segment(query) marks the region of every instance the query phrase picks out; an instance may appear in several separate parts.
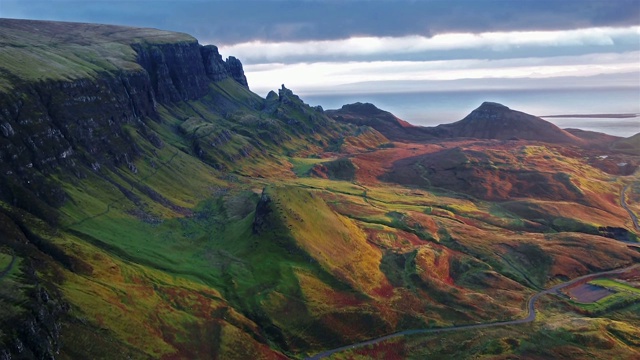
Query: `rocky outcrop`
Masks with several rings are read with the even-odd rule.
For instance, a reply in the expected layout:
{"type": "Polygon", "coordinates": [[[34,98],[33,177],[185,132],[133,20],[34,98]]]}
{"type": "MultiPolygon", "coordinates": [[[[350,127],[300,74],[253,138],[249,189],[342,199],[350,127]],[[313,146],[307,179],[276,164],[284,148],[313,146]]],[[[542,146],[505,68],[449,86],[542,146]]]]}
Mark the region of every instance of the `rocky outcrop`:
{"type": "Polygon", "coordinates": [[[14,327],[15,332],[9,342],[4,344],[4,349],[0,350],[0,356],[4,356],[8,359],[54,359],[60,348],[59,340],[61,327],[60,322],[60,317],[69,310],[58,300],[52,298],[49,294],[43,287],[38,285],[30,294],[28,306],[31,314],[26,317],[17,320],[14,327]]]}
{"type": "Polygon", "coordinates": [[[243,68],[242,63],[236,57],[230,56],[225,63],[227,70],[232,78],[247,88],[248,88],[248,84],[243,68]]]}
{"type": "Polygon", "coordinates": [[[283,84],[277,93],[270,91],[263,103],[262,111],[276,118],[285,123],[289,131],[298,135],[313,134],[318,132],[323,133],[331,127],[329,123],[330,119],[321,111],[306,104],[302,100],[283,84]]]}
{"type": "Polygon", "coordinates": [[[267,193],[266,189],[263,189],[260,199],[256,207],[252,229],[253,233],[259,235],[270,229],[270,225],[274,219],[271,219],[272,210],[271,205],[272,201],[270,197],[267,193]]]}
{"type": "Polygon", "coordinates": [[[227,70],[226,65],[224,61],[218,51],[217,47],[213,45],[207,45],[200,48],[201,53],[205,70],[208,77],[214,81],[219,81],[227,78],[229,74],[227,70]]]}
{"type": "Polygon", "coordinates": [[[185,100],[194,100],[203,96],[207,93],[209,81],[219,81],[230,77],[248,89],[248,84],[241,61],[232,56],[223,61],[217,47],[212,45],[202,46],[195,41],[165,44],[136,44],[132,45],[137,54],[137,61],[145,70],[149,76],[157,100],[163,103],[185,100]]]}
{"type": "Polygon", "coordinates": [[[136,44],[132,45],[137,54],[137,61],[144,69],[149,77],[155,97],[159,101],[163,103],[174,102],[182,100],[193,100],[205,95],[208,88],[209,79],[205,71],[205,67],[200,50],[200,46],[196,41],[188,43],[152,44],[136,44]]]}
{"type": "Polygon", "coordinates": [[[278,91],[278,96],[279,102],[286,105],[289,104],[293,104],[302,103],[302,101],[298,96],[293,93],[293,91],[285,87],[284,83],[278,91]]]}
{"type": "Polygon", "coordinates": [[[218,51],[217,47],[213,45],[207,45],[200,48],[206,73],[209,78],[214,81],[219,81],[231,77],[239,83],[247,88],[249,88],[242,64],[237,58],[230,56],[225,62],[222,58],[218,51]]]}
{"type": "Polygon", "coordinates": [[[69,312],[69,306],[61,297],[60,293],[56,290],[51,291],[47,290],[38,277],[35,270],[31,265],[25,264],[22,276],[20,280],[20,286],[13,283],[5,283],[0,299],[0,304],[15,311],[2,319],[13,326],[4,329],[4,333],[0,333],[0,359],[54,359],[59,352],[61,346],[60,342],[61,324],[62,318],[69,312]]]}

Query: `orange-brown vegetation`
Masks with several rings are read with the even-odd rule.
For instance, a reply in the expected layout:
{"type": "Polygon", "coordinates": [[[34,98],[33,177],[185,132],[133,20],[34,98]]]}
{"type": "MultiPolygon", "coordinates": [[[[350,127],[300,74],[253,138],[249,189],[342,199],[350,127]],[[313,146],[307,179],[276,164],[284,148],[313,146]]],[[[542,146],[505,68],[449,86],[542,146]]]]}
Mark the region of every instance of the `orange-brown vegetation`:
{"type": "MultiPolygon", "coordinates": [[[[284,86],[264,99],[250,91],[239,76],[207,73],[202,53],[219,56],[213,47],[202,47],[190,36],[150,30],[76,24],[50,24],[0,19],[0,39],[7,42],[0,75],[1,130],[0,206],[0,357],[27,347],[42,358],[53,357],[58,329],[61,358],[258,359],[301,358],[324,350],[408,330],[505,321],[527,317],[529,299],[540,290],[582,275],[628,266],[640,261],[633,215],[640,211],[635,137],[623,140],[592,134],[572,134],[535,117],[486,102],[461,122],[432,128],[413,126],[370,104],[355,104],[333,112],[310,107],[284,86]],[[183,84],[160,83],[165,71],[183,84]]],[[[515,324],[506,331],[470,329],[416,342],[395,340],[359,350],[352,356],[429,358],[434,352],[455,358],[520,356],[525,358],[588,357],[596,350],[616,359],[633,353],[640,343],[638,309],[636,298],[625,299],[588,320],[583,315],[594,314],[553,295],[544,294],[535,305],[549,311],[531,324],[515,324]]],[[[618,277],[634,291],[640,276],[637,271],[618,277]]]]}

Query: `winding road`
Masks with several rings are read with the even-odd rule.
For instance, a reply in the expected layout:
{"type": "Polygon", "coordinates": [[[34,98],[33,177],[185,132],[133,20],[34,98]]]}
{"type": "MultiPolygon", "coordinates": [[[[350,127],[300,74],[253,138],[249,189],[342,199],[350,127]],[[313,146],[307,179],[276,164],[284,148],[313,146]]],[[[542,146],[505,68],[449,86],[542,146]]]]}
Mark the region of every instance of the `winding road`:
{"type": "Polygon", "coordinates": [[[508,321],[467,325],[454,326],[442,328],[416,329],[402,331],[366,341],[341,347],[323,352],[307,358],[307,360],[312,360],[321,359],[340,352],[358,348],[379,343],[383,341],[398,337],[419,334],[438,333],[464,330],[485,328],[501,326],[522,324],[531,322],[535,320],[537,315],[535,307],[535,302],[542,296],[547,294],[554,293],[561,289],[572,285],[582,281],[586,281],[603,276],[622,273],[638,267],[640,267],[640,264],[636,264],[629,267],[590,274],[579,277],[563,283],[558,284],[548,289],[543,290],[531,296],[528,301],[527,306],[528,316],[526,318],[508,321]]]}
{"type": "Polygon", "coordinates": [[[635,214],[628,206],[626,202],[625,195],[625,193],[630,186],[631,185],[627,185],[621,190],[620,197],[620,204],[629,214],[634,226],[636,230],[640,231],[640,226],[638,218],[635,214]]]}

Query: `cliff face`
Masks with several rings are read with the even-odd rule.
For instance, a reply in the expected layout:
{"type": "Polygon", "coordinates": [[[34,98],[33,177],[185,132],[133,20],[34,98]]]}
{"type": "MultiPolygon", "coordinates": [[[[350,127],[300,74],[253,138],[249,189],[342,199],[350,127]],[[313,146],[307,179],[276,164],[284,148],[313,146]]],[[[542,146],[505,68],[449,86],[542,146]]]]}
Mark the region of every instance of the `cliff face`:
{"type": "MultiPolygon", "coordinates": [[[[51,224],[56,224],[60,215],[57,209],[67,201],[67,196],[61,185],[63,181],[83,179],[93,173],[100,177],[108,176],[103,170],[118,167],[124,171],[137,172],[134,160],[144,152],[133,136],[142,137],[159,150],[166,145],[153,129],[151,123],[164,121],[158,111],[161,105],[169,107],[179,102],[200,99],[209,93],[211,83],[231,78],[249,89],[240,61],[232,57],[224,61],[214,46],[202,46],[194,39],[186,35],[146,29],[137,29],[85,24],[9,20],[3,19],[0,23],[0,44],[3,54],[0,66],[0,202],[24,210],[51,224]],[[55,39],[62,34],[69,38],[56,44],[55,39]]],[[[23,276],[20,281],[29,285],[31,290],[23,294],[17,285],[10,289],[5,282],[0,304],[16,302],[6,294],[21,294],[26,300],[21,302],[21,312],[16,312],[7,318],[0,314],[0,359],[25,358],[54,358],[60,349],[59,339],[62,319],[68,310],[59,293],[47,291],[46,286],[56,289],[49,278],[40,280],[28,260],[20,260],[23,276]]],[[[13,248],[18,259],[36,258],[41,270],[45,262],[60,261],[50,251],[52,245],[38,240],[37,235],[25,236],[9,218],[0,213],[0,249],[13,248]]],[[[22,226],[26,232],[31,224],[26,221],[22,226]]]]}
{"type": "Polygon", "coordinates": [[[219,81],[230,77],[248,89],[248,84],[241,61],[231,55],[225,62],[222,58],[218,51],[217,47],[213,45],[207,45],[200,48],[204,64],[206,74],[212,81],[219,81]]]}
{"type": "MultiPolygon", "coordinates": [[[[0,309],[10,309],[11,318],[0,311],[0,359],[69,357],[74,358],[96,358],[108,353],[114,358],[283,358],[277,348],[287,349],[293,337],[273,323],[269,306],[244,301],[253,290],[236,288],[236,265],[219,267],[213,263],[218,255],[192,243],[195,233],[169,230],[175,226],[201,229],[221,244],[239,244],[247,254],[263,254],[261,247],[309,265],[310,259],[296,245],[267,191],[255,207],[255,223],[247,223],[253,211],[253,193],[236,198],[236,185],[246,178],[292,176],[290,165],[282,155],[297,157],[319,155],[327,149],[338,152],[345,148],[363,151],[376,148],[387,139],[373,130],[333,122],[318,108],[311,108],[286,87],[264,99],[249,91],[240,60],[231,57],[224,61],[215,46],[200,46],[194,38],[183,34],[102,25],[0,20],[0,235],[0,309]],[[157,274],[141,283],[127,275],[138,263],[157,274]],[[165,234],[163,244],[179,245],[186,251],[205,255],[187,260],[160,246],[165,234]],[[209,285],[181,282],[194,269],[209,285]],[[157,286],[168,273],[175,283],[157,286]],[[138,297],[152,296],[151,302],[139,301],[138,297]],[[19,313],[12,310],[15,303],[25,310],[19,313]],[[16,259],[16,265],[5,266],[8,259],[16,259]],[[8,292],[9,279],[17,284],[8,292]],[[105,294],[102,281],[111,284],[105,294]],[[138,250],[149,245],[150,253],[138,250]],[[22,275],[34,273],[34,280],[22,275]],[[21,291],[26,284],[32,292],[21,291]]],[[[241,271],[263,286],[263,279],[247,267],[241,271]]],[[[273,284],[284,283],[275,277],[273,284]]]]}
{"type": "Polygon", "coordinates": [[[236,58],[231,56],[226,60],[225,65],[230,75],[234,80],[248,88],[248,83],[245,75],[243,69],[241,62],[236,58]]]}
{"type": "Polygon", "coordinates": [[[206,76],[204,64],[200,51],[200,45],[196,42],[188,43],[162,44],[155,45],[139,44],[132,45],[138,55],[136,61],[141,65],[148,75],[157,100],[164,103],[196,99],[206,94],[210,79],[206,76]]]}
{"type": "Polygon", "coordinates": [[[130,124],[143,129],[146,125],[139,119],[155,114],[154,95],[146,73],[138,71],[118,74],[105,74],[95,79],[80,79],[72,81],[53,81],[23,84],[10,94],[0,94],[0,123],[5,130],[0,137],[0,184],[3,200],[41,216],[45,215],[43,206],[60,206],[64,200],[64,194],[45,177],[56,169],[63,168],[82,178],[85,169],[97,170],[105,164],[112,165],[129,164],[138,152],[123,127],[130,124]]]}
{"type": "MultiPolygon", "coordinates": [[[[67,49],[53,48],[49,50],[55,55],[74,56],[75,63],[47,64],[36,64],[37,50],[50,45],[40,38],[55,37],[62,26],[65,32],[78,35],[98,31],[94,25],[7,20],[0,20],[0,35],[16,38],[25,52],[16,64],[6,63],[0,66],[7,78],[15,78],[10,88],[0,88],[0,179],[1,199],[44,217],[46,206],[59,206],[64,200],[64,194],[45,177],[57,168],[65,168],[81,178],[86,170],[98,170],[103,166],[128,166],[132,172],[137,171],[132,162],[139,152],[129,133],[131,129],[144,136],[157,147],[162,147],[162,141],[149,131],[145,119],[158,119],[157,104],[167,105],[181,101],[198,99],[207,94],[211,82],[232,78],[248,89],[241,62],[233,57],[223,61],[215,46],[200,46],[195,39],[178,34],[178,40],[152,42],[142,41],[136,37],[140,29],[117,28],[119,38],[112,40],[111,27],[94,36],[105,43],[104,48],[119,47],[121,58],[109,59],[109,63],[101,64],[93,57],[79,64],[77,58],[87,58],[86,50],[79,51],[77,46],[67,49]],[[34,67],[23,71],[21,61],[34,67]],[[121,34],[131,32],[131,39],[121,34]],[[38,73],[47,74],[36,79],[38,73]]],[[[97,48],[98,53],[105,49],[97,48]]]]}
{"type": "Polygon", "coordinates": [[[157,100],[163,103],[174,102],[182,100],[194,100],[203,96],[207,93],[209,82],[218,81],[231,77],[248,89],[248,84],[240,61],[234,57],[230,57],[224,62],[216,46],[211,45],[201,46],[195,41],[190,43],[160,44],[153,45],[143,44],[134,44],[133,47],[137,54],[137,62],[142,66],[149,76],[153,91],[157,100]]]}

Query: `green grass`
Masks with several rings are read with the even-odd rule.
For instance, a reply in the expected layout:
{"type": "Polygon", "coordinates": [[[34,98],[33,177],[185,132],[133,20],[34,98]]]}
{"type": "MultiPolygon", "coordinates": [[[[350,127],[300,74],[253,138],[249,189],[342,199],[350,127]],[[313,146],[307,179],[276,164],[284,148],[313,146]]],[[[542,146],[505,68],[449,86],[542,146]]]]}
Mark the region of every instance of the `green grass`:
{"type": "Polygon", "coordinates": [[[233,247],[229,248],[225,244],[238,244],[237,240],[250,224],[249,214],[235,223],[229,223],[224,212],[222,198],[208,200],[196,207],[194,216],[189,217],[159,218],[159,223],[146,223],[135,217],[123,213],[117,209],[98,217],[72,226],[73,230],[89,236],[88,240],[119,254],[122,258],[169,272],[219,286],[220,271],[215,261],[209,259],[224,258],[219,251],[222,247],[228,252],[234,252],[233,247]]]}
{"type": "MultiPolygon", "coordinates": [[[[166,219],[159,225],[144,224],[132,218],[108,215],[91,220],[74,227],[79,237],[69,237],[62,245],[70,249],[79,243],[86,242],[109,254],[120,262],[136,264],[132,277],[169,277],[164,280],[153,280],[153,283],[170,283],[190,282],[219,290],[235,308],[247,313],[265,313],[283,311],[269,301],[276,293],[285,295],[289,298],[300,299],[300,294],[294,269],[305,269],[318,273],[317,265],[310,264],[297,255],[289,255],[278,243],[277,238],[252,234],[253,211],[247,213],[241,204],[245,201],[256,201],[256,194],[249,192],[237,195],[246,200],[234,202],[232,198],[226,200],[222,198],[205,200],[194,209],[194,216],[187,218],[166,219]]],[[[67,288],[67,294],[79,304],[85,307],[92,303],[100,307],[106,306],[86,296],[83,289],[89,286],[84,280],[67,288]]],[[[145,340],[141,338],[136,346],[149,347],[151,354],[157,356],[171,350],[158,342],[145,344],[151,340],[152,336],[145,340]]],[[[190,309],[185,309],[174,319],[163,320],[177,325],[195,320],[190,309]]],[[[120,318],[98,313],[96,319],[102,319],[108,328],[119,328],[120,318]]],[[[120,293],[100,287],[94,290],[103,294],[99,298],[108,298],[120,293]]],[[[141,326],[146,320],[138,319],[135,326],[141,326]]],[[[289,324],[286,331],[297,328],[289,324]]],[[[273,315],[268,318],[279,318],[273,315]]],[[[138,303],[146,301],[142,299],[138,303]]]]}
{"type": "Polygon", "coordinates": [[[299,177],[303,177],[308,176],[310,171],[315,165],[323,163],[329,161],[333,160],[335,158],[324,158],[320,159],[312,158],[291,158],[291,157],[287,159],[293,166],[292,171],[299,177]]]}
{"type": "Polygon", "coordinates": [[[614,291],[621,292],[625,292],[633,294],[637,294],[640,295],[640,289],[627,284],[610,279],[598,279],[588,282],[591,284],[603,287],[614,291]]]}
{"type": "Polygon", "coordinates": [[[574,305],[590,314],[596,315],[601,314],[628,306],[632,304],[640,301],[640,289],[634,287],[626,284],[609,279],[597,279],[589,282],[589,284],[600,286],[615,292],[615,293],[607,296],[593,303],[580,303],[571,301],[574,305]]]}
{"type": "MultiPolygon", "coordinates": [[[[71,226],[74,234],[56,242],[69,251],[79,244],[85,242],[108,254],[119,262],[137,264],[151,272],[218,289],[235,308],[246,313],[263,313],[266,319],[283,319],[278,322],[287,331],[298,331],[310,325],[306,316],[288,318],[278,315],[290,307],[288,302],[300,303],[302,298],[298,283],[298,272],[302,271],[314,274],[334,286],[341,287],[315,263],[310,263],[307,258],[296,252],[292,253],[282,246],[282,236],[287,232],[284,228],[262,235],[254,234],[252,230],[254,211],[258,197],[253,191],[236,191],[222,196],[206,199],[193,208],[193,216],[165,218],[159,223],[145,223],[115,207],[108,213],[71,226]],[[286,302],[274,301],[274,296],[285,296],[286,302]]],[[[89,285],[84,280],[67,289],[67,294],[85,308],[92,302],[81,289],[89,285]]],[[[156,356],[170,350],[161,344],[149,343],[149,351],[156,356]]],[[[121,320],[117,317],[109,317],[104,314],[96,314],[97,318],[108,323],[121,320]]],[[[185,315],[180,315],[179,322],[187,321],[190,315],[187,310],[185,315]]],[[[110,289],[101,298],[113,296],[110,289]]],[[[101,293],[108,290],[100,287],[94,291],[101,293]]],[[[119,327],[113,324],[107,327],[119,327]]],[[[92,256],[87,253],[84,258],[92,256]]]]}
{"type": "MultiPolygon", "coordinates": [[[[42,238],[63,250],[77,266],[61,265],[44,253],[41,277],[61,291],[71,307],[66,343],[80,349],[94,343],[103,350],[115,343],[113,357],[225,357],[221,349],[246,348],[253,359],[259,346],[286,349],[291,356],[406,328],[499,319],[506,314],[520,313],[530,290],[507,279],[530,276],[534,285],[545,285],[552,264],[566,254],[563,241],[546,241],[541,234],[521,233],[524,220],[505,209],[507,205],[481,201],[442,189],[429,192],[390,184],[358,184],[355,153],[373,148],[381,139],[372,131],[334,123],[293,97],[289,103],[266,102],[230,78],[210,85],[209,94],[202,99],[157,106],[159,119],[143,119],[147,127],[128,125],[123,129],[142,155],[135,159],[136,174],[123,166],[51,175],[63,185],[69,199],[59,210],[62,216],[60,228],[52,229],[26,220],[42,238]],[[325,162],[342,181],[307,177],[313,166],[325,162]],[[261,215],[268,218],[262,230],[253,229],[259,204],[268,208],[261,215]],[[313,158],[328,151],[344,152],[335,158],[313,158]],[[162,139],[163,146],[147,141],[150,134],[162,139]],[[272,202],[264,205],[259,191],[263,189],[272,202]]],[[[0,54],[0,66],[26,80],[90,78],[103,71],[138,69],[130,43],[146,42],[140,35],[159,36],[150,44],[168,41],[194,42],[189,36],[131,29],[117,35],[91,29],[76,41],[60,47],[39,38],[0,54]],[[93,47],[78,42],[101,40],[93,47]]],[[[3,314],[17,313],[23,300],[20,261],[3,280],[0,294],[12,299],[3,314]]],[[[625,284],[599,279],[618,293],[592,306],[598,312],[624,305],[640,295],[625,284]]],[[[495,338],[470,349],[485,354],[508,353],[510,344],[495,338]]],[[[576,341],[560,329],[534,341],[560,347],[576,341]]],[[[587,226],[573,218],[558,218],[554,225],[565,230],[581,230],[587,226]]],[[[523,148],[523,155],[540,156],[543,148],[523,148]]],[[[600,266],[622,259],[604,253],[600,266]]],[[[11,258],[0,252],[0,270],[11,258]]],[[[523,342],[526,352],[534,347],[523,342]]],[[[64,36],[78,36],[70,30],[64,36]]]]}
{"type": "MultiPolygon", "coordinates": [[[[10,20],[5,20],[7,24],[0,24],[0,44],[4,50],[0,54],[0,68],[24,80],[34,81],[47,80],[69,80],[83,78],[93,78],[100,72],[121,70],[119,69],[134,70],[141,68],[135,61],[136,53],[129,44],[151,42],[155,44],[173,43],[177,41],[190,42],[196,41],[188,35],[152,29],[142,29],[97,25],[66,23],[40,22],[32,27],[26,21],[20,24],[14,23],[10,20]]],[[[8,91],[13,87],[12,83],[2,81],[0,90],[8,91]]]]}
{"type": "Polygon", "coordinates": [[[7,268],[7,267],[11,262],[13,258],[10,254],[2,253],[0,253],[0,271],[1,271],[7,268]]]}
{"type": "MultiPolygon", "coordinates": [[[[17,258],[13,266],[10,270],[0,281],[0,323],[12,322],[21,315],[29,311],[27,304],[29,300],[29,296],[28,292],[34,285],[25,283],[21,277],[22,273],[20,269],[23,259],[17,258]]],[[[1,254],[0,259],[2,259],[1,270],[4,270],[11,260],[10,255],[7,260],[7,254],[1,254]]],[[[0,331],[0,341],[3,340],[4,334],[0,331]]]]}

